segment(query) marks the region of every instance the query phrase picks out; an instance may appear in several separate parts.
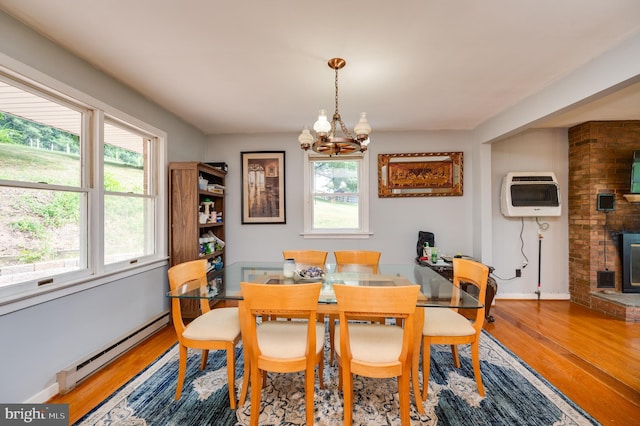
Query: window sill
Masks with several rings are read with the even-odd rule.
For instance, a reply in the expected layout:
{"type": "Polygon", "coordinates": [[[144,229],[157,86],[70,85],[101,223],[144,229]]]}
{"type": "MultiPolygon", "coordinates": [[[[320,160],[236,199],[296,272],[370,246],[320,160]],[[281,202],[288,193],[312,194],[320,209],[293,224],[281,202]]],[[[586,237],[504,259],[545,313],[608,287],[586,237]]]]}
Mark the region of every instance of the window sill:
{"type": "Polygon", "coordinates": [[[308,239],[366,239],[370,238],[373,234],[373,232],[304,232],[300,234],[303,238],[308,239]]]}

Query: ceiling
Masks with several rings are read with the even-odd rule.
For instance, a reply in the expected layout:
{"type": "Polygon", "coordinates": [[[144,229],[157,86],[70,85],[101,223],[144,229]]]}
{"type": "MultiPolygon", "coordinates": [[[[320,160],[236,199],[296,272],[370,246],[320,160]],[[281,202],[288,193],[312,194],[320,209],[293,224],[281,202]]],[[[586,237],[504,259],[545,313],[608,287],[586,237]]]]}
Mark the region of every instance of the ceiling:
{"type": "MultiPolygon", "coordinates": [[[[310,2],[297,0],[259,1],[254,2],[197,0],[120,0],[98,1],[76,0],[0,0],[0,9],[202,130],[205,134],[299,132],[304,125],[312,125],[320,108],[334,112],[334,73],[326,62],[337,55],[348,62],[339,74],[340,111],[347,126],[354,127],[360,111],[366,111],[374,131],[472,129],[564,77],[640,32],[640,0],[538,0],[534,1],[492,0],[414,0],[375,2],[362,0],[310,2]]],[[[623,120],[640,119],[640,83],[536,124],[563,128],[587,120],[612,119],[623,120]]]]}

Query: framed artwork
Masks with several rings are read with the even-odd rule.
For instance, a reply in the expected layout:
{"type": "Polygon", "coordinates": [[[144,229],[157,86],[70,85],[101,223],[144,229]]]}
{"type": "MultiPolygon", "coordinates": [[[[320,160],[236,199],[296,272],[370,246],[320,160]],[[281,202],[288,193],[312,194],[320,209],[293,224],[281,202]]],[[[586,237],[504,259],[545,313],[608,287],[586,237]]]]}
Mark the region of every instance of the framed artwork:
{"type": "Polygon", "coordinates": [[[433,153],[378,154],[378,197],[413,197],[436,196],[463,196],[463,152],[435,152],[433,153]]]}
{"type": "Polygon", "coordinates": [[[285,151],[264,151],[260,152],[241,152],[242,174],[242,224],[286,224],[285,207],[285,151]]]}

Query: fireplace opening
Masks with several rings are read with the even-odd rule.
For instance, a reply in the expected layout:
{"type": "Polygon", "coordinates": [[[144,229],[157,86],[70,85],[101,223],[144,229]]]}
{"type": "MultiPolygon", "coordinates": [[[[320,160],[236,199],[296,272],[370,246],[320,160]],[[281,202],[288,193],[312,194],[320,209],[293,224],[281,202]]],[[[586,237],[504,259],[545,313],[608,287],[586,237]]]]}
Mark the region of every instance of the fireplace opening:
{"type": "Polygon", "coordinates": [[[622,293],[640,293],[640,233],[623,233],[619,234],[622,275],[622,293]]]}

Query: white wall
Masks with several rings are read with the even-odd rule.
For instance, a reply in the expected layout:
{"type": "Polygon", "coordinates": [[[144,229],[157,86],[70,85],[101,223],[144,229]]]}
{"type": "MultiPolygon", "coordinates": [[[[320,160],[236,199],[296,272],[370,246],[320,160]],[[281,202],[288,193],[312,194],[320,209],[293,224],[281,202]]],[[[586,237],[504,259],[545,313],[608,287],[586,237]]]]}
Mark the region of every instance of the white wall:
{"type": "MultiPolygon", "coordinates": [[[[303,229],[303,153],[298,147],[295,134],[240,135],[210,136],[205,161],[225,161],[228,165],[226,207],[227,262],[257,259],[280,261],[282,249],[311,248],[332,251],[338,249],[367,249],[383,251],[382,262],[404,263],[413,261],[418,230],[435,231],[437,244],[443,253],[454,254],[458,252],[476,256],[472,212],[479,202],[474,196],[477,192],[477,184],[486,172],[473,173],[477,161],[471,148],[470,132],[407,132],[375,134],[366,154],[370,165],[371,227],[374,234],[370,239],[358,240],[331,239],[327,240],[305,239],[300,235],[303,229]],[[377,153],[432,152],[437,151],[464,151],[464,196],[454,197],[379,198],[377,194],[377,153]],[[241,225],[241,151],[286,151],[286,224],[260,225],[241,225]]],[[[568,227],[566,206],[568,177],[568,144],[565,130],[533,130],[491,145],[491,196],[489,202],[491,217],[491,253],[483,256],[483,260],[494,266],[499,289],[498,298],[536,298],[538,279],[538,226],[534,218],[524,218],[524,252],[529,264],[523,269],[521,278],[505,279],[515,276],[515,268],[522,268],[523,257],[520,253],[520,239],[521,219],[503,217],[500,212],[499,197],[502,177],[509,171],[553,171],[559,179],[564,210],[561,217],[540,218],[540,223],[549,223],[549,229],[543,232],[542,251],[541,286],[542,298],[568,298],[568,227]]]]}
{"type": "Polygon", "coordinates": [[[164,295],[167,290],[166,268],[162,267],[121,280],[115,280],[87,291],[77,293],[5,315],[0,316],[0,340],[2,347],[0,402],[43,402],[57,393],[56,373],[74,362],[123,337],[168,309],[164,295]]]}
{"type": "MultiPolygon", "coordinates": [[[[153,268],[141,269],[137,275],[119,279],[112,277],[99,286],[0,316],[0,340],[2,347],[0,367],[0,402],[44,402],[57,392],[56,372],[135,329],[168,310],[169,304],[165,294],[168,289],[166,262],[161,262],[153,268]]],[[[55,79],[59,84],[82,92],[166,132],[168,136],[168,157],[170,161],[192,160],[203,156],[205,138],[202,133],[148,100],[33,32],[0,11],[0,64],[35,78],[55,79]]]]}
{"type": "Polygon", "coordinates": [[[492,145],[492,229],[493,243],[492,254],[494,273],[498,283],[498,298],[537,298],[536,290],[540,282],[541,298],[569,298],[568,283],[568,144],[567,131],[558,129],[531,130],[492,145]],[[543,217],[538,219],[541,224],[548,223],[548,229],[541,232],[542,240],[538,238],[539,225],[534,217],[516,218],[507,218],[502,215],[500,209],[500,192],[502,178],[509,172],[526,172],[529,171],[550,171],[555,173],[558,179],[561,191],[562,213],[560,217],[543,217]],[[522,271],[522,277],[514,278],[516,268],[522,268],[526,257],[529,263],[522,271]],[[540,281],[538,272],[538,265],[540,265],[540,281]],[[541,252],[541,263],[537,260],[541,252]]]}
{"type": "MultiPolygon", "coordinates": [[[[368,239],[305,239],[300,234],[303,230],[303,153],[297,141],[297,134],[231,135],[210,136],[206,157],[208,161],[225,161],[229,167],[226,183],[226,212],[227,262],[258,259],[277,261],[282,260],[282,250],[314,248],[331,252],[340,249],[361,249],[382,251],[381,263],[403,263],[412,262],[416,255],[417,234],[419,230],[431,231],[436,234],[436,242],[442,253],[454,254],[459,252],[471,255],[473,248],[470,213],[473,199],[472,156],[470,133],[462,131],[453,132],[438,132],[372,133],[372,141],[365,155],[369,162],[370,206],[370,225],[373,235],[368,239]],[[449,197],[379,198],[377,186],[378,173],[376,156],[380,153],[411,153],[460,151],[464,153],[463,166],[464,196],[449,197]],[[254,151],[258,150],[284,150],[286,154],[286,224],[255,225],[241,224],[241,151],[254,151]]],[[[328,261],[334,261],[331,253],[328,261]]]]}

